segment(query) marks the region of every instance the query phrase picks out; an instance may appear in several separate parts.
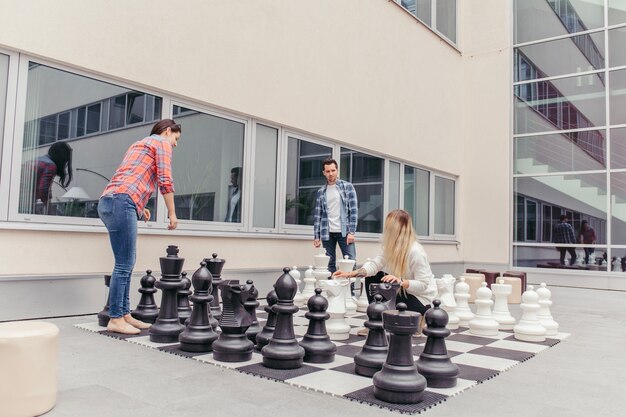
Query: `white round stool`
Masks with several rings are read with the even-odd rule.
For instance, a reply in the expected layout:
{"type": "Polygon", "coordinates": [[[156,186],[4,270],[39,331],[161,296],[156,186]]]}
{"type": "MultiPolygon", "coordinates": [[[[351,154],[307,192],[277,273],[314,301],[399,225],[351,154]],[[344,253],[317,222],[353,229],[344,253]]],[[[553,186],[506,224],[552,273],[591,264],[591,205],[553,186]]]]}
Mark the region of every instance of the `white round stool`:
{"type": "Polygon", "coordinates": [[[52,409],[56,405],[57,395],[58,353],[58,338],[59,330],[57,326],[51,323],[38,321],[19,321],[13,322],[0,323],[0,416],[7,417],[31,417],[40,415],[52,409]]]}

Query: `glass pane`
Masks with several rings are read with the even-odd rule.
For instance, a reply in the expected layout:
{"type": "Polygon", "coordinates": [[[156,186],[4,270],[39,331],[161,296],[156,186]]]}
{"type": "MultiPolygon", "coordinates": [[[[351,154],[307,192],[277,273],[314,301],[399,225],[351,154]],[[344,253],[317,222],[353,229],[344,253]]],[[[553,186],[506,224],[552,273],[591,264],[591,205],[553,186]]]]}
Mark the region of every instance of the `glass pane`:
{"type": "Polygon", "coordinates": [[[604,23],[604,0],[514,0],[514,43],[521,43],[584,31],[602,27],[604,23]]]}
{"type": "Polygon", "coordinates": [[[179,145],[173,154],[173,175],[176,192],[176,210],[178,219],[240,223],[244,193],[242,188],[243,168],[243,154],[245,127],[242,123],[195,111],[182,112],[175,105],[172,112],[177,115],[175,120],[182,125],[183,134],[179,145]]]}
{"type": "Polygon", "coordinates": [[[430,26],[431,24],[431,0],[417,0],[417,17],[425,23],[430,26]]]}
{"type": "Polygon", "coordinates": [[[411,214],[416,232],[419,236],[429,236],[429,189],[430,185],[429,172],[424,170],[419,169],[408,166],[405,166],[404,173],[404,209],[411,214]]]}
{"type": "Polygon", "coordinates": [[[316,193],[319,188],[326,183],[322,171],[322,161],[332,156],[332,148],[298,139],[289,136],[288,141],[287,174],[286,181],[285,223],[297,225],[313,225],[313,221],[316,193]]]}
{"type": "MultiPolygon", "coordinates": [[[[514,178],[514,195],[536,202],[541,204],[542,209],[536,213],[542,217],[536,219],[536,227],[541,227],[537,234],[544,243],[552,242],[554,237],[553,230],[558,223],[560,216],[564,214],[568,216],[577,236],[582,226],[582,221],[586,220],[594,226],[598,244],[606,244],[607,210],[606,181],[606,174],[556,175],[518,178],[514,178]]],[[[517,213],[515,219],[519,219],[517,213]]],[[[524,228],[528,228],[527,224],[524,228]]]]}
{"type": "Polygon", "coordinates": [[[416,0],[401,0],[401,3],[402,7],[403,7],[413,14],[416,15],[416,0]]]}
{"type": "Polygon", "coordinates": [[[434,229],[434,234],[454,235],[455,231],[454,227],[455,217],[455,182],[452,180],[440,177],[435,177],[435,191],[434,196],[435,200],[434,209],[435,222],[434,229]]]}
{"type": "Polygon", "coordinates": [[[612,244],[621,245],[626,244],[626,172],[611,173],[611,207],[612,219],[611,230],[612,234],[611,236],[612,244]]]}
{"type": "Polygon", "coordinates": [[[567,249],[564,250],[564,264],[561,264],[560,259],[561,251],[552,246],[513,246],[513,266],[530,268],[568,269],[598,271],[605,271],[609,268],[616,270],[615,268],[621,269],[621,261],[613,260],[609,266],[605,257],[607,253],[607,248],[603,246],[593,247],[579,245],[573,249],[575,257],[573,265],[569,265],[572,259],[571,252],[567,249]]]}
{"type": "Polygon", "coordinates": [[[389,194],[388,203],[388,209],[389,211],[400,208],[400,164],[392,161],[389,161],[389,177],[388,196],[389,194]]]}
{"type": "Polygon", "coordinates": [[[610,124],[622,124],[626,123],[626,70],[620,70],[618,71],[613,71],[609,73],[610,81],[610,124]]]}
{"type": "Polygon", "coordinates": [[[129,124],[142,123],[144,118],[145,95],[136,93],[132,93],[128,95],[128,103],[126,123],[129,124]]]}
{"type": "Polygon", "coordinates": [[[514,86],[515,102],[515,133],[528,133],[593,127],[605,125],[605,86],[595,74],[590,76],[584,76],[537,82],[514,86]]]}
{"type": "Polygon", "coordinates": [[[611,25],[618,24],[626,22],[626,0],[608,0],[608,24],[611,25]]]}
{"type": "Polygon", "coordinates": [[[259,124],[256,128],[256,143],[255,162],[254,185],[253,226],[267,228],[275,228],[275,223],[276,179],[278,131],[279,130],[259,124]]]}
{"type": "Polygon", "coordinates": [[[597,131],[593,130],[534,136],[514,138],[515,173],[523,174],[593,170],[606,169],[606,148],[605,131],[597,131]]]}
{"type": "Polygon", "coordinates": [[[446,37],[453,42],[456,42],[456,0],[436,0],[436,29],[446,37]]]}
{"type": "MultiPolygon", "coordinates": [[[[515,48],[515,81],[523,81],[585,71],[599,70],[605,68],[604,35],[604,31],[583,35],[515,48]]],[[[592,76],[601,79],[603,73],[592,76]]]]}
{"type": "Polygon", "coordinates": [[[626,128],[617,128],[615,129],[611,129],[611,168],[617,169],[622,168],[626,168],[626,128]]]}
{"type": "MultiPolygon", "coordinates": [[[[19,213],[83,217],[97,217],[97,203],[104,188],[121,162],[126,151],[130,144],[148,135],[152,123],[138,125],[130,129],[119,129],[113,132],[106,131],[106,127],[110,126],[109,112],[103,113],[102,109],[117,97],[125,98],[126,94],[133,91],[122,87],[31,62],[28,71],[23,147],[21,157],[21,185],[19,199],[19,213]],[[91,137],[85,134],[100,133],[91,137]]],[[[152,210],[153,220],[156,213],[152,210]]]]}
{"type": "Polygon", "coordinates": [[[110,101],[109,118],[109,129],[115,129],[123,127],[125,123],[126,95],[122,95],[111,99],[110,101]]]}
{"type": "Polygon", "coordinates": [[[9,56],[0,54],[0,160],[2,156],[2,147],[4,130],[4,126],[6,106],[8,76],[9,56]]]}
{"type": "Polygon", "coordinates": [[[383,180],[384,160],[380,158],[345,148],[341,148],[341,178],[352,183],[357,191],[359,216],[358,223],[358,231],[381,233],[383,221],[383,180]]]}
{"type": "Polygon", "coordinates": [[[626,65],[626,57],[623,50],[626,50],[626,27],[619,28],[608,31],[609,45],[609,60],[610,58],[609,66],[614,67],[626,65]]]}

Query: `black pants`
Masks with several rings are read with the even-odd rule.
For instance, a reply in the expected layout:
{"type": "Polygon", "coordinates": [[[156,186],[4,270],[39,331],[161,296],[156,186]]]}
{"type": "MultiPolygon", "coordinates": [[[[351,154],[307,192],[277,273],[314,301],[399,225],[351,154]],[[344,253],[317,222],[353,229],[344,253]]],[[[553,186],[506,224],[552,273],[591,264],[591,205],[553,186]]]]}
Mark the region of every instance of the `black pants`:
{"type": "MultiPolygon", "coordinates": [[[[423,315],[431,306],[430,304],[424,305],[414,296],[410,294],[406,293],[406,297],[404,292],[402,291],[397,294],[396,303],[404,303],[407,305],[407,309],[411,311],[417,312],[423,315]]],[[[388,274],[381,271],[374,276],[365,277],[365,282],[364,289],[367,295],[368,301],[370,304],[374,301],[369,291],[369,285],[373,283],[381,283],[383,277],[388,274]]]]}
{"type": "Polygon", "coordinates": [[[571,247],[558,247],[557,249],[559,250],[560,254],[560,261],[561,265],[565,265],[565,260],[566,252],[569,252],[570,256],[570,265],[574,264],[577,258],[575,250],[575,248],[571,247]]]}
{"type": "MultiPolygon", "coordinates": [[[[595,251],[595,248],[584,248],[585,254],[585,264],[589,264],[589,261],[590,255],[593,255],[595,251]]],[[[595,261],[592,257],[592,263],[595,263],[595,261]]]]}

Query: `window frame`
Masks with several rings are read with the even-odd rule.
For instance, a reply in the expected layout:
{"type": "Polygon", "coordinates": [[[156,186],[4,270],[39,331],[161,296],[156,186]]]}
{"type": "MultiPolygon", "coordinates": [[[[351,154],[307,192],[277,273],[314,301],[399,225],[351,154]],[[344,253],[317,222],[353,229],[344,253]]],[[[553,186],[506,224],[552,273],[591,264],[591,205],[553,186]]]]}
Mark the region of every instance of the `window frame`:
{"type": "Polygon", "coordinates": [[[8,56],[8,67],[5,109],[5,113],[0,117],[4,117],[4,128],[0,138],[0,221],[9,221],[10,185],[13,176],[12,163],[12,156],[15,145],[13,138],[13,134],[15,125],[15,117],[17,110],[17,103],[16,96],[18,88],[19,53],[0,48],[0,54],[8,56]]]}

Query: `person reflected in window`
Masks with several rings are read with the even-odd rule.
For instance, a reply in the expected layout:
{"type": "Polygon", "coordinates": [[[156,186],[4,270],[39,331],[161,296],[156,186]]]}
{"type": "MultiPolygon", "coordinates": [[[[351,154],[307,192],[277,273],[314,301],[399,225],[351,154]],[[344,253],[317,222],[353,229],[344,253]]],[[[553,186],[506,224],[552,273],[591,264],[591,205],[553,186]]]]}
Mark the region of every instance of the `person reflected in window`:
{"type": "Polygon", "coordinates": [[[132,144],[128,149],[121,164],[105,189],[98,203],[98,213],[108,231],[115,262],[111,278],[109,295],[110,313],[110,320],[107,327],[108,331],[125,334],[138,334],[140,330],[149,328],[150,324],[137,320],[130,315],[129,292],[131,277],[136,258],[137,222],[140,218],[148,222],[152,213],[145,207],[157,185],[167,206],[169,222],[168,229],[172,230],[177,227],[178,221],[175,210],[174,193],[171,164],[173,150],[181,136],[181,126],[170,119],[165,119],[155,123],[149,136],[132,144]]]}
{"type": "Polygon", "coordinates": [[[230,222],[239,223],[241,220],[241,179],[242,167],[233,167],[230,172],[230,183],[228,187],[228,196],[227,213],[225,218],[225,222],[230,222]]]}
{"type": "Polygon", "coordinates": [[[26,189],[31,189],[34,197],[26,199],[30,207],[26,210],[20,210],[24,212],[39,214],[49,214],[49,207],[52,195],[51,189],[55,176],[59,178],[58,184],[65,189],[71,183],[73,175],[72,170],[72,148],[65,142],[56,142],[50,146],[46,155],[41,156],[24,164],[22,172],[22,186],[26,189]],[[30,181],[34,181],[32,188],[26,186],[30,181]]]}
{"type": "MultiPolygon", "coordinates": [[[[582,220],[581,227],[579,235],[579,242],[583,244],[596,244],[596,235],[594,230],[589,224],[587,220],[582,220]]],[[[589,258],[596,250],[592,247],[584,247],[585,255],[584,260],[585,264],[589,264],[589,258]]]]}
{"type": "MultiPolygon", "coordinates": [[[[566,215],[561,215],[559,223],[555,225],[554,229],[553,238],[554,243],[577,244],[575,234],[572,226],[568,223],[568,219],[566,215]]],[[[577,257],[574,247],[561,247],[557,246],[557,249],[560,253],[560,264],[565,266],[565,260],[566,252],[569,252],[570,256],[570,265],[573,265],[576,261],[577,257]]]]}
{"type": "Polygon", "coordinates": [[[316,202],[314,213],[314,247],[323,246],[329,259],[328,269],[331,273],[336,271],[336,247],[338,244],[344,257],[348,255],[349,259],[356,260],[355,236],[358,220],[358,207],[357,194],[352,183],[338,179],[338,164],[334,159],[328,158],[322,162],[323,174],[326,179],[326,184],[317,191],[316,202]]]}

